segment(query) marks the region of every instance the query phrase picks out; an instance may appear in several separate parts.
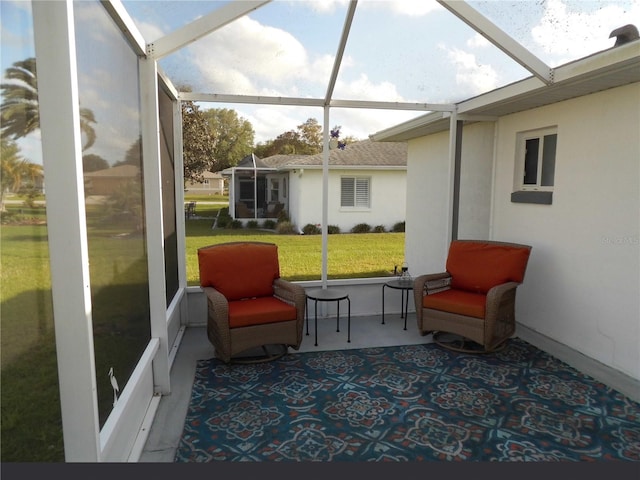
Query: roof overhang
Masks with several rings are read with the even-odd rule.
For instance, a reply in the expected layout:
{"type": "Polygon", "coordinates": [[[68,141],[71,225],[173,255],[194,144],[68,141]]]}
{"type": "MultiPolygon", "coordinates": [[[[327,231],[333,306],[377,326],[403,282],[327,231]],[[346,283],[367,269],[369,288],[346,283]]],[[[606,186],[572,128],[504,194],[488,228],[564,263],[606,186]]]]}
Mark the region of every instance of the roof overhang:
{"type": "MultiPolygon", "coordinates": [[[[640,81],[640,40],[603,51],[554,69],[554,83],[547,85],[534,76],[478,96],[462,101],[456,105],[456,119],[469,123],[480,121],[491,121],[503,116],[547,105],[640,81]]],[[[451,112],[433,112],[381,131],[375,133],[369,137],[375,141],[404,141],[448,130],[450,126],[451,112]]]]}
{"type": "MultiPolygon", "coordinates": [[[[407,167],[403,165],[329,165],[329,170],[356,170],[379,171],[406,171],[407,167]]],[[[279,168],[279,171],[304,170],[314,170],[323,171],[323,165],[306,165],[302,164],[300,165],[287,165],[279,168]]]]}

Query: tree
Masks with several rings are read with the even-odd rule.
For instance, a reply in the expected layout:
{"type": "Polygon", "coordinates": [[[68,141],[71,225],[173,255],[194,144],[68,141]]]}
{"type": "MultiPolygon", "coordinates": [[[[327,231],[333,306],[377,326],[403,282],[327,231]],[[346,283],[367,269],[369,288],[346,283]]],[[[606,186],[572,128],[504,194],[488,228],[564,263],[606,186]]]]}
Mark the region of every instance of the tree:
{"type": "Polygon", "coordinates": [[[315,118],[309,118],[307,121],[297,127],[302,145],[302,150],[309,150],[301,153],[304,154],[314,154],[322,152],[322,146],[323,134],[322,127],[315,118]]]}
{"type": "Polygon", "coordinates": [[[236,166],[240,160],[253,151],[253,146],[255,133],[251,124],[248,120],[238,116],[236,111],[231,109],[210,109],[202,112],[207,120],[211,134],[215,140],[214,157],[217,161],[216,166],[216,170],[222,170],[229,167],[236,166]]]}
{"type": "MultiPolygon", "coordinates": [[[[6,69],[5,76],[10,82],[0,84],[0,89],[3,93],[3,102],[0,106],[0,117],[2,125],[0,130],[2,138],[15,139],[27,136],[40,128],[36,65],[36,61],[33,57],[25,60],[14,62],[12,66],[6,69]]],[[[96,124],[95,116],[91,110],[86,108],[80,108],[80,128],[84,138],[83,151],[88,149],[95,143],[96,135],[93,125],[96,124]]]]}
{"type": "Polygon", "coordinates": [[[7,191],[19,191],[25,182],[35,185],[36,179],[43,176],[42,166],[27,161],[19,154],[20,150],[16,143],[2,137],[0,144],[0,210],[5,212],[4,196],[7,191]]]}
{"type": "Polygon", "coordinates": [[[94,154],[87,154],[83,156],[83,172],[90,172],[97,171],[109,168],[109,163],[102,157],[98,155],[94,154]]]}
{"type": "Polygon", "coordinates": [[[131,145],[126,151],[124,159],[116,162],[113,165],[113,167],[124,165],[132,165],[141,168],[142,164],[142,136],[140,135],[131,145]]]}
{"type": "Polygon", "coordinates": [[[209,127],[207,119],[194,102],[188,101],[181,102],[183,129],[183,147],[184,181],[203,182],[203,172],[208,171],[216,171],[217,162],[215,155],[215,141],[209,127]]]}
{"type": "Polygon", "coordinates": [[[281,134],[273,140],[269,140],[256,146],[254,152],[257,156],[262,158],[279,154],[288,154],[311,155],[322,152],[322,129],[316,119],[311,118],[302,124],[297,126],[297,130],[291,130],[281,134]]]}

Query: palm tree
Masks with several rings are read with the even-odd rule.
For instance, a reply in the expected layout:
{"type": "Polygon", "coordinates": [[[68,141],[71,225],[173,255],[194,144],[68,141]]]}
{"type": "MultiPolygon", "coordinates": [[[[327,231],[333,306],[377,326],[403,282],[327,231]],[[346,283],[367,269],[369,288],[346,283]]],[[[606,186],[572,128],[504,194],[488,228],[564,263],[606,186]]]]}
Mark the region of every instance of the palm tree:
{"type": "MultiPolygon", "coordinates": [[[[40,128],[36,67],[36,61],[33,57],[25,60],[14,62],[12,66],[6,69],[5,78],[11,82],[0,84],[0,88],[2,91],[3,101],[0,107],[0,117],[2,125],[0,132],[3,138],[17,139],[26,136],[40,128]]],[[[97,138],[93,126],[96,122],[93,112],[86,108],[80,108],[80,127],[85,139],[83,147],[83,151],[91,147],[97,138]]]]}

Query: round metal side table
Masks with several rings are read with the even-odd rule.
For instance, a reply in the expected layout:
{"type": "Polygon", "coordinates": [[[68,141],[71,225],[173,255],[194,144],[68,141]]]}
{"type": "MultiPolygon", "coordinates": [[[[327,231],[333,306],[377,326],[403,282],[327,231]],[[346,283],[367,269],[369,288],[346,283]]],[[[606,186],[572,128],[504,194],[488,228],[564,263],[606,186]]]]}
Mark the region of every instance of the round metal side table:
{"type": "Polygon", "coordinates": [[[410,293],[413,289],[413,281],[410,277],[409,279],[394,279],[387,282],[382,286],[382,324],[385,324],[385,288],[388,287],[392,289],[401,290],[402,297],[401,302],[401,318],[404,318],[404,330],[407,330],[408,299],[409,299],[410,293]]]}
{"type": "MultiPolygon", "coordinates": [[[[329,288],[325,289],[320,288],[306,291],[307,300],[313,300],[315,303],[315,346],[318,346],[317,329],[317,319],[318,321],[317,308],[318,302],[336,302],[337,306],[336,331],[339,332],[340,300],[347,300],[348,304],[348,335],[347,342],[350,343],[350,300],[348,294],[338,289],[333,289],[329,288]]],[[[309,335],[309,318],[308,307],[306,310],[307,319],[306,317],[307,329],[306,334],[309,335]]]]}

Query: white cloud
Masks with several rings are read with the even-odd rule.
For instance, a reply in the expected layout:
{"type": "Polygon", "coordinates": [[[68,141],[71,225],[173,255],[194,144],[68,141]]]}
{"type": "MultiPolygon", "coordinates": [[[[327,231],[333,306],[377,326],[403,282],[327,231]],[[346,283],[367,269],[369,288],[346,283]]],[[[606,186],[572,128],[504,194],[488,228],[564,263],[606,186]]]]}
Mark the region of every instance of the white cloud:
{"type": "Polygon", "coordinates": [[[357,79],[348,83],[342,82],[337,83],[334,98],[361,100],[377,100],[384,99],[384,101],[395,101],[400,102],[404,100],[398,92],[396,87],[393,83],[386,81],[375,83],[371,82],[366,74],[361,74],[357,79]]]}
{"type": "Polygon", "coordinates": [[[425,15],[443,8],[436,1],[414,0],[392,0],[388,1],[374,0],[360,0],[358,4],[358,9],[374,9],[390,11],[394,14],[398,15],[416,17],[425,15]]]}
{"type": "Polygon", "coordinates": [[[484,48],[489,46],[492,44],[485,37],[478,33],[471,38],[467,40],[466,45],[471,48],[484,48]]]}
{"type": "Polygon", "coordinates": [[[614,41],[608,37],[612,30],[640,17],[640,6],[636,4],[625,12],[624,8],[618,5],[608,5],[598,10],[592,12],[578,11],[570,11],[566,3],[561,0],[548,0],[545,5],[545,12],[538,25],[534,26],[531,31],[534,40],[546,53],[556,56],[557,63],[562,63],[568,59],[580,58],[612,47],[614,41]]]}
{"type": "Polygon", "coordinates": [[[480,65],[474,54],[455,48],[449,48],[440,44],[440,48],[446,49],[449,58],[456,70],[456,84],[463,89],[460,93],[467,92],[472,95],[479,94],[496,88],[498,83],[498,76],[496,71],[489,65],[480,65]]]}
{"type": "Polygon", "coordinates": [[[349,0],[292,0],[298,2],[303,3],[307,6],[313,11],[317,13],[332,13],[340,6],[349,4],[349,0]]]}
{"type": "Polygon", "coordinates": [[[294,130],[301,124],[309,118],[315,118],[322,124],[322,111],[318,109],[306,109],[303,107],[285,107],[271,108],[263,106],[259,106],[254,108],[250,115],[242,115],[250,121],[254,129],[256,143],[274,139],[279,135],[287,131],[294,130]]]}
{"type": "Polygon", "coordinates": [[[422,16],[442,8],[437,2],[432,2],[421,0],[393,0],[390,4],[391,10],[395,13],[410,16],[422,16]]]}
{"type": "Polygon", "coordinates": [[[293,91],[291,85],[300,80],[309,81],[319,77],[319,73],[313,69],[329,64],[327,59],[321,58],[314,62],[310,60],[304,46],[292,35],[280,29],[263,25],[247,17],[242,17],[216,32],[189,46],[191,58],[197,59],[197,66],[206,78],[205,82],[214,86],[216,91],[225,92],[235,92],[245,94],[265,94],[268,89],[280,95],[291,95],[293,91]]]}
{"type": "Polygon", "coordinates": [[[351,136],[361,139],[365,139],[372,134],[403,122],[411,118],[424,114],[426,112],[407,111],[385,110],[353,109],[333,109],[331,113],[331,128],[335,125],[341,125],[341,136],[351,136]]]}
{"type": "Polygon", "coordinates": [[[138,21],[136,24],[140,32],[147,43],[149,43],[163,37],[165,33],[159,26],[146,22],[142,21],[138,21]]]}

